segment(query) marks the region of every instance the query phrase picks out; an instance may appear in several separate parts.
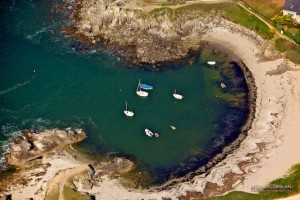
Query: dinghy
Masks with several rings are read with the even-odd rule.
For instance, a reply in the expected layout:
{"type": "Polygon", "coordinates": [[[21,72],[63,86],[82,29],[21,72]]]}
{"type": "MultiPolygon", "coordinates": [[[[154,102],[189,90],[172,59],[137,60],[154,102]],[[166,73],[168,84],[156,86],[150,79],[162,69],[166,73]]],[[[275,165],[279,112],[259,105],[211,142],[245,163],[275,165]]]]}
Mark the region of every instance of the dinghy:
{"type": "Polygon", "coordinates": [[[153,135],[153,134],[149,129],[145,129],[145,133],[148,137],[152,137],[153,135]]]}
{"type": "Polygon", "coordinates": [[[216,63],[216,61],[207,61],[207,64],[211,65],[215,65],[216,63]]]}
{"type": "Polygon", "coordinates": [[[169,127],[173,130],[176,130],[176,127],[172,125],[169,127]]]}

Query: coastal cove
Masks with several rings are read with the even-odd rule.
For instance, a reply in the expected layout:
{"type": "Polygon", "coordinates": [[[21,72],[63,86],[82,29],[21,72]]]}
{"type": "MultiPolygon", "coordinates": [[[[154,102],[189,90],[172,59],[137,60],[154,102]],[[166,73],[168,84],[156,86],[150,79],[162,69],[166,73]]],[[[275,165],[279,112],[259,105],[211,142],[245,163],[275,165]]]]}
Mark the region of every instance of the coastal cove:
{"type": "Polygon", "coordinates": [[[87,132],[88,138],[75,148],[88,153],[106,157],[123,156],[133,159],[137,164],[137,171],[145,171],[151,175],[150,183],[162,183],[171,177],[181,177],[205,165],[226,146],[236,139],[240,133],[240,129],[247,119],[249,114],[247,93],[248,89],[241,70],[236,62],[232,62],[231,58],[213,48],[205,46],[199,55],[195,55],[193,63],[185,66],[169,65],[165,70],[155,71],[143,70],[141,66],[132,68],[127,62],[118,62],[117,58],[107,52],[92,52],[81,54],[76,52],[76,45],[72,51],[72,43],[59,33],[61,19],[51,15],[40,18],[42,12],[49,12],[51,5],[47,1],[37,2],[20,2],[16,5],[3,5],[4,19],[1,25],[1,48],[5,51],[2,55],[1,82],[1,136],[3,151],[7,146],[10,138],[24,129],[42,130],[56,128],[64,129],[68,127],[81,128],[87,132]],[[139,77],[144,82],[154,86],[154,90],[150,92],[149,98],[141,99],[136,96],[135,92],[139,77]],[[126,100],[137,114],[132,118],[126,118],[123,113],[126,100]],[[145,127],[160,133],[160,138],[148,138],[144,133],[145,127]],[[175,89],[187,97],[180,101],[173,100],[172,94],[175,89]],[[205,63],[210,59],[216,60],[219,64],[211,67],[205,63]],[[20,11],[21,6],[31,11],[30,16],[20,11]],[[32,16],[39,18],[38,24],[31,25],[32,16]],[[221,81],[226,83],[227,89],[220,88],[221,81]],[[176,131],[170,130],[170,125],[176,125],[176,131]]]}
{"type": "MultiPolygon", "coordinates": [[[[268,185],[272,181],[286,174],[291,166],[300,163],[299,107],[300,103],[300,66],[290,62],[274,49],[273,45],[260,31],[271,34],[266,26],[262,26],[254,31],[234,23],[222,12],[210,7],[233,9],[240,14],[241,8],[233,2],[208,2],[196,4],[187,1],[188,6],[175,9],[163,7],[144,14],[140,5],[134,5],[132,1],[83,0],[73,1],[50,0],[32,1],[21,0],[0,3],[0,43],[0,135],[1,169],[11,163],[13,167],[0,174],[0,198],[50,200],[57,199],[66,200],[71,198],[117,200],[123,199],[172,200],[207,199],[225,199],[235,194],[242,200],[244,195],[259,198],[254,189],[268,185]],[[139,80],[154,87],[147,98],[140,98],[136,93],[139,80]],[[144,129],[159,133],[159,137],[147,137],[144,129]],[[125,103],[135,116],[129,117],[124,116],[125,103]],[[175,91],[185,97],[181,100],[175,99],[172,95],[175,91]],[[209,65],[207,61],[215,61],[216,65],[209,65]]],[[[262,196],[275,199],[296,194],[299,189],[282,193],[266,193],[262,196]]],[[[246,10],[243,15],[246,20],[254,20],[246,10]]],[[[287,187],[298,188],[299,180],[292,184],[287,187]]]]}

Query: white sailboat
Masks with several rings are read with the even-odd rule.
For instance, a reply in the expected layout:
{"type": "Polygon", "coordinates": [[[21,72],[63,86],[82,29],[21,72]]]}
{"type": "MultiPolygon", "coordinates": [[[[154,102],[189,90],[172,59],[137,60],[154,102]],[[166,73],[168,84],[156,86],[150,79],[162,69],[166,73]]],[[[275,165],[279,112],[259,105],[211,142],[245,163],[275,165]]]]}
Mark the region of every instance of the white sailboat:
{"type": "Polygon", "coordinates": [[[135,114],[131,111],[129,111],[127,107],[128,107],[127,102],[125,103],[126,105],[126,109],[124,110],[124,114],[129,117],[131,117],[135,114]]]}
{"type": "Polygon", "coordinates": [[[182,99],[184,97],[181,95],[176,93],[176,89],[173,95],[174,97],[174,98],[178,99],[182,99]]]}
{"type": "Polygon", "coordinates": [[[147,97],[148,96],[148,92],[142,91],[140,85],[140,79],[138,85],[136,92],[137,95],[143,97],[147,97]]]}
{"type": "Polygon", "coordinates": [[[207,61],[207,64],[211,65],[215,65],[216,63],[216,61],[207,61]]]}
{"type": "Polygon", "coordinates": [[[145,133],[148,137],[152,137],[153,135],[153,131],[152,133],[149,129],[145,129],[145,133]]]}

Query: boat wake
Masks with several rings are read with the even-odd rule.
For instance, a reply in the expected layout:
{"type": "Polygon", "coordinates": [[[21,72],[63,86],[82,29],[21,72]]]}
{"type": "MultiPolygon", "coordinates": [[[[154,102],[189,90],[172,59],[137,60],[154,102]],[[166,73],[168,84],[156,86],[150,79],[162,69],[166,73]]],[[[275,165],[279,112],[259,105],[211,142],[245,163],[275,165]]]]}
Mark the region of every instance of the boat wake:
{"type": "Polygon", "coordinates": [[[20,83],[14,86],[4,90],[0,91],[0,96],[4,95],[10,92],[18,89],[30,83],[32,81],[29,80],[27,81],[26,81],[22,83],[20,83]]]}

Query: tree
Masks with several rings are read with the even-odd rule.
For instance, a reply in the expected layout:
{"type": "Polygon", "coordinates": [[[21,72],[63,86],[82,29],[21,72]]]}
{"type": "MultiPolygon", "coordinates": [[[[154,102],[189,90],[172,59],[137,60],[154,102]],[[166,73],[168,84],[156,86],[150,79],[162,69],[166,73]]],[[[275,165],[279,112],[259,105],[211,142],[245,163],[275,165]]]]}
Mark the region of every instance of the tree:
{"type": "Polygon", "coordinates": [[[281,26],[285,25],[288,26],[292,26],[294,22],[292,16],[289,14],[285,15],[276,15],[276,16],[272,18],[272,20],[276,25],[277,26],[281,26]]]}

